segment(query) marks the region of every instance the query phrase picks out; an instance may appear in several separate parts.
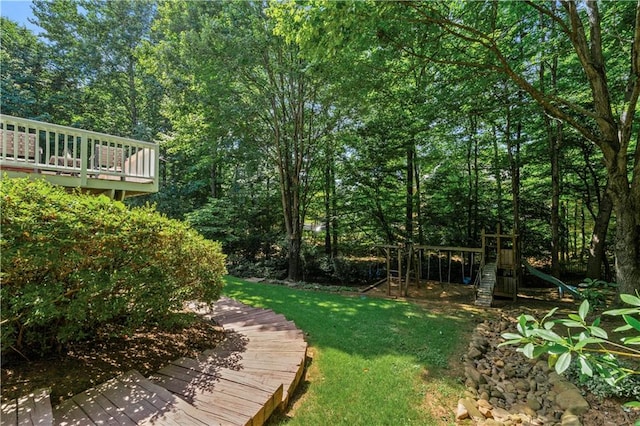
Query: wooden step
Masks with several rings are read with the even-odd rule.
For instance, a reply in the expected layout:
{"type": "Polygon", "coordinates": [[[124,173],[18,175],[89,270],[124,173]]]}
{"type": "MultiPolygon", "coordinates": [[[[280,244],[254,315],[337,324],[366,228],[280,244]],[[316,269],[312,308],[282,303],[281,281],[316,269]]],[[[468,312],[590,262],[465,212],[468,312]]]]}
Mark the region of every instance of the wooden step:
{"type": "Polygon", "coordinates": [[[202,309],[201,314],[220,321],[226,328],[227,338],[213,349],[204,352],[194,358],[183,357],[171,362],[147,379],[135,369],[74,396],[52,410],[47,390],[2,405],[2,425],[36,424],[41,425],[59,424],[84,426],[97,424],[190,426],[231,425],[262,426],[274,411],[287,405],[290,397],[304,375],[307,345],[303,332],[283,316],[272,311],[249,307],[227,298],[223,298],[210,309],[202,309]]]}
{"type": "Polygon", "coordinates": [[[52,409],[50,401],[50,389],[39,389],[28,395],[15,399],[1,405],[0,414],[0,425],[4,426],[23,425],[40,425],[47,426],[53,424],[53,418],[52,409]]]}

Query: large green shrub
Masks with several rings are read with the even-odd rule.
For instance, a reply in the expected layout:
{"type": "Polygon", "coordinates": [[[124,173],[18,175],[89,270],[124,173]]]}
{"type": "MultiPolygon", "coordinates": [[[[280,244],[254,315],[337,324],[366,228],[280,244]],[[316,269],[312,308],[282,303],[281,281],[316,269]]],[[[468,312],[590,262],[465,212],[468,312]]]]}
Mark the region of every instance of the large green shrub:
{"type": "Polygon", "coordinates": [[[207,240],[183,223],[164,217],[148,206],[128,209],[122,204],[101,196],[70,194],[41,180],[13,179],[3,178],[0,191],[2,204],[1,215],[1,313],[2,351],[12,348],[19,351],[43,350],[62,345],[66,342],[90,337],[101,325],[116,325],[121,330],[145,324],[169,325],[186,300],[214,301],[219,297],[223,283],[224,257],[218,244],[207,240]]]}

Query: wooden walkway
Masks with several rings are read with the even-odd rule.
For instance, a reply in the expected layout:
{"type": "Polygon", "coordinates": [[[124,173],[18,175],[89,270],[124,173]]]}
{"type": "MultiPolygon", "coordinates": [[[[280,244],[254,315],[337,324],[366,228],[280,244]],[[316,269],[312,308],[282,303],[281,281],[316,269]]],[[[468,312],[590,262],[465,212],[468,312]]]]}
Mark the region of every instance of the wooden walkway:
{"type": "Polygon", "coordinates": [[[304,373],[307,344],[301,331],[283,316],[268,310],[253,308],[223,297],[215,305],[212,311],[204,314],[224,327],[229,337],[213,349],[205,351],[196,358],[179,358],[147,378],[133,370],[73,397],[52,410],[48,398],[39,393],[2,406],[1,425],[170,425],[174,426],[245,425],[262,425],[275,410],[285,407],[304,373]],[[43,404],[34,404],[35,397],[43,400],[43,404]]]}

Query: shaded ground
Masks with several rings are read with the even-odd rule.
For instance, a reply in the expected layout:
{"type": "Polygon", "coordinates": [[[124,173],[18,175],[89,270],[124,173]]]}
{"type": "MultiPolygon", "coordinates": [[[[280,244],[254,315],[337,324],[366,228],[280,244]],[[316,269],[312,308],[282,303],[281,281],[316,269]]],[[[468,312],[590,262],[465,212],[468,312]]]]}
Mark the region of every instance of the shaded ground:
{"type": "MultiPolygon", "coordinates": [[[[106,331],[99,335],[94,342],[76,344],[70,347],[65,357],[54,357],[46,359],[28,361],[14,354],[2,359],[2,399],[17,397],[39,388],[48,387],[52,390],[52,404],[56,405],[61,401],[131,369],[136,369],[146,376],[164,366],[168,361],[184,356],[193,356],[197,353],[215,346],[224,336],[224,331],[209,322],[201,321],[187,328],[173,333],[161,332],[154,329],[144,330],[122,338],[113,337],[106,331]]],[[[430,282],[418,287],[410,286],[408,300],[427,306],[435,312],[464,309],[476,314],[479,321],[502,312],[514,317],[523,312],[538,314],[546,312],[556,305],[565,310],[576,310],[578,305],[569,298],[560,299],[556,288],[523,288],[516,302],[510,299],[496,299],[494,304],[497,309],[478,308],[473,305],[474,293],[472,286],[457,284],[441,284],[430,282]]],[[[620,408],[620,402],[588,397],[593,410],[582,420],[585,426],[603,425],[602,413],[606,413],[608,424],[625,425],[628,418],[620,408]]],[[[447,401],[432,395],[425,399],[425,407],[445,424],[450,420],[455,401],[447,401]]],[[[319,375],[311,368],[307,373],[306,380],[293,397],[289,412],[275,417],[270,424],[274,424],[288,416],[295,415],[295,411],[304,401],[304,389],[319,375]]],[[[384,284],[365,293],[371,297],[387,297],[387,289],[384,284]]],[[[454,360],[450,370],[452,377],[461,375],[461,360],[454,360]]],[[[397,297],[398,289],[392,288],[392,297],[397,297]]]]}
{"type": "Polygon", "coordinates": [[[123,337],[114,337],[106,330],[99,334],[95,341],[72,344],[68,349],[66,356],[56,356],[43,359],[35,359],[28,361],[16,354],[10,354],[2,359],[1,386],[2,401],[24,395],[38,388],[50,388],[52,405],[56,405],[74,395],[132,369],[138,370],[142,375],[147,376],[163,367],[167,362],[183,356],[192,357],[204,350],[212,348],[221,340],[224,334],[223,330],[208,321],[199,321],[184,329],[173,332],[161,332],[156,329],[141,330],[131,335],[123,337]]]}

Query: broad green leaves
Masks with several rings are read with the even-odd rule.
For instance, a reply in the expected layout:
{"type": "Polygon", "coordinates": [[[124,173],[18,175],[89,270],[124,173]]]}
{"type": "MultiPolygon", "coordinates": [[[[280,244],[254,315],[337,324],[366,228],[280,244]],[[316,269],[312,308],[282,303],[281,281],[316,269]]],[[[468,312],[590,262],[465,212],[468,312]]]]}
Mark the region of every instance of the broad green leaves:
{"type": "MultiPolygon", "coordinates": [[[[549,355],[549,362],[559,374],[565,372],[571,364],[573,359],[577,358],[581,373],[590,377],[597,373],[613,386],[615,381],[631,373],[637,373],[621,366],[615,356],[640,357],[640,352],[628,346],[640,343],[640,335],[622,338],[623,345],[610,340],[607,332],[601,327],[599,316],[590,324],[586,321],[590,310],[589,301],[583,300],[576,314],[571,312],[566,319],[551,319],[557,308],[552,309],[540,322],[530,315],[520,315],[517,326],[518,333],[505,333],[501,336],[506,340],[500,345],[519,345],[517,350],[529,358],[536,358],[545,353],[549,355]],[[552,330],[565,327],[561,335],[552,330]]],[[[624,294],[620,297],[625,303],[635,306],[634,308],[617,309],[604,312],[605,315],[623,317],[627,325],[619,328],[614,331],[624,331],[633,330],[640,333],[640,322],[634,315],[640,314],[640,297],[624,294]]]]}

